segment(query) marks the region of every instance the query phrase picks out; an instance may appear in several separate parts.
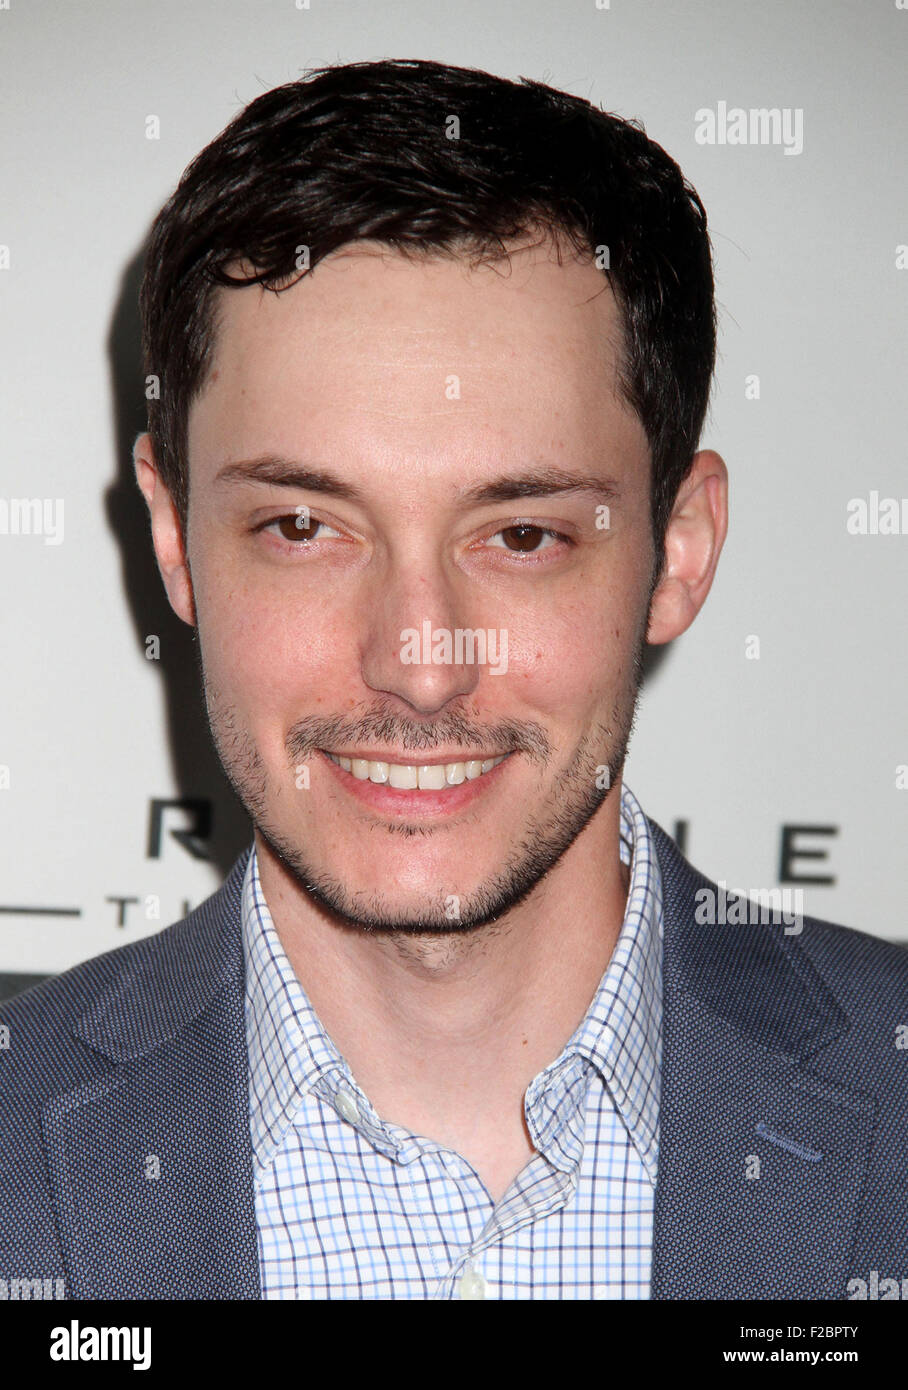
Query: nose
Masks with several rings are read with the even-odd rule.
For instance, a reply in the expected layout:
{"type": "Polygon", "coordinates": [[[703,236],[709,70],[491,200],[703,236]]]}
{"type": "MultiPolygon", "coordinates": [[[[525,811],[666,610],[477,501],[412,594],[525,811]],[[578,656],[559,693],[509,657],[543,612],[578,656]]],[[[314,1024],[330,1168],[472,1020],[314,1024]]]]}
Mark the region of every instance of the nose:
{"type": "Polygon", "coordinates": [[[363,620],[361,671],[364,683],[376,693],[397,696],[418,712],[429,715],[437,712],[453,699],[473,694],[482,676],[477,644],[460,635],[475,631],[467,617],[477,618],[474,611],[467,615],[462,595],[458,596],[455,582],[440,572],[431,575],[423,564],[417,572],[400,569],[392,575],[386,575],[380,594],[372,591],[363,620]]]}

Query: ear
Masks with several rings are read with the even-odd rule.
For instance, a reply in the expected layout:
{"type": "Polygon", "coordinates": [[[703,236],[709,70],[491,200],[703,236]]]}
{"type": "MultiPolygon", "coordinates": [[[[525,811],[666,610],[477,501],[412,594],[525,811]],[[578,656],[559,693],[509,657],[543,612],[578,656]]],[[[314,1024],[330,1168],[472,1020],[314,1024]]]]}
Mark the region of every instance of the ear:
{"type": "Polygon", "coordinates": [[[196,617],[191,577],[186,555],[183,531],[177,508],[168,490],[162,481],[154,456],[150,434],[145,433],[138,435],[133,448],[133,457],[137,482],[149,508],[153,544],[160,573],[171,605],[177,615],[189,625],[196,626],[196,617]]]}
{"type": "Polygon", "coordinates": [[[728,519],[727,501],[728,479],[725,463],[715,451],[706,450],[696,453],[690,472],[680,487],[666,532],[664,568],[650,604],[647,642],[656,645],[670,641],[688,628],[700,610],[709,592],[727,531],[728,519]]]}

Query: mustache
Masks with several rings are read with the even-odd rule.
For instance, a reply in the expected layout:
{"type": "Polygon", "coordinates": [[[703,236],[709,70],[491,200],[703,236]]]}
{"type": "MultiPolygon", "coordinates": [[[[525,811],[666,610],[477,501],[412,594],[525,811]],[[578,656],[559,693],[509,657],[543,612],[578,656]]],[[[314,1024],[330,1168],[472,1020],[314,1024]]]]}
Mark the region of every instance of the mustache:
{"type": "Polygon", "coordinates": [[[292,763],[303,762],[312,751],[320,748],[351,747],[372,743],[395,748],[408,753],[431,753],[440,748],[456,745],[473,750],[488,749],[488,756],[495,756],[501,751],[515,749],[540,762],[548,761],[551,754],[550,742],[542,726],[535,723],[504,720],[482,726],[475,725],[459,714],[450,712],[431,724],[419,724],[388,711],[372,711],[352,721],[338,717],[311,716],[296,721],[289,730],[285,742],[288,755],[292,763]]]}

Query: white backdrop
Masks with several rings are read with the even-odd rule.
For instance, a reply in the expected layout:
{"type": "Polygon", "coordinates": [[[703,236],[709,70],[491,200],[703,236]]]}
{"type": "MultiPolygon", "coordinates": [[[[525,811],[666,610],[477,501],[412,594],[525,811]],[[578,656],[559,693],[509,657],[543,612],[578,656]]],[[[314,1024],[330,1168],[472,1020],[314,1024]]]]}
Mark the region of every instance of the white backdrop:
{"type": "Polygon", "coordinates": [[[0,407],[3,421],[0,523],[3,677],[0,687],[0,973],[49,974],[172,922],[214,890],[251,833],[210,752],[190,635],[167,608],[130,462],[131,442],[144,423],[137,322],[138,253],[152,219],[191,158],[254,96],[326,62],[425,57],[549,82],[643,123],[692,179],[708,210],[716,260],[720,329],[718,380],[703,443],[722,452],[731,472],[731,528],[713,591],[700,618],[659,663],[645,688],[626,778],[647,811],[671,831],[685,821],[688,858],[732,889],[777,885],[783,825],[827,827],[797,842],[828,857],[797,860],[797,873],[829,875],[833,883],[804,888],[805,911],[894,939],[908,939],[908,733],[906,729],[906,533],[853,535],[845,527],[853,499],[908,497],[904,400],[908,235],[908,10],[894,0],[704,0],[700,3],[582,0],[342,0],[97,1],[40,6],[16,0],[0,10],[0,178],[0,407]],[[802,124],[798,143],[702,143],[709,119],[733,108],[777,108],[802,124]],[[196,808],[164,809],[158,843],[149,840],[155,798],[213,804],[208,860],[170,831],[206,831],[196,808]],[[46,499],[45,534],[14,534],[8,501],[46,499]],[[145,660],[145,636],[161,636],[162,661],[145,660]],[[149,115],[159,118],[159,139],[147,139],[149,115]]]}

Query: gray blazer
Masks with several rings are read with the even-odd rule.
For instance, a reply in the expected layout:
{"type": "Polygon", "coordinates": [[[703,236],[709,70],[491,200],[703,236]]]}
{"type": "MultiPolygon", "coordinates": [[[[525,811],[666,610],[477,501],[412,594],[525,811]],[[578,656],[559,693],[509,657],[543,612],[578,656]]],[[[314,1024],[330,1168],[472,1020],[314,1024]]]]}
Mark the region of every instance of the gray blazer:
{"type": "MultiPolygon", "coordinates": [[[[900,1026],[908,1024],[908,948],[829,923],[804,918],[802,933],[786,935],[781,925],[697,925],[697,890],[716,887],[690,866],[667,835],[651,821],[663,879],[665,914],[663,1073],[651,1288],[654,1299],[846,1298],[849,1279],[908,1278],[908,1050],[898,1045],[900,1026]]],[[[0,1049],[0,1279],[64,1279],[67,1298],[258,1299],[260,1294],[249,1122],[240,898],[248,848],[219,890],[182,922],[84,963],[0,1005],[9,1045],[0,1049]]]]}

